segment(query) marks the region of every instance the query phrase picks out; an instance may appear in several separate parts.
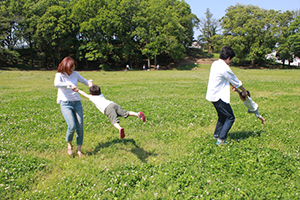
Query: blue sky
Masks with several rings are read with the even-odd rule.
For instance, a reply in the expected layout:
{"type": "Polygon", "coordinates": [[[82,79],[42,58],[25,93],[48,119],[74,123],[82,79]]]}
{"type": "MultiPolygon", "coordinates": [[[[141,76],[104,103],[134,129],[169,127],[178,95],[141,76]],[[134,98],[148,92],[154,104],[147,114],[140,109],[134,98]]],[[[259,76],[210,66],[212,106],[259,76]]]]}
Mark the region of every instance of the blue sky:
{"type": "MultiPolygon", "coordinates": [[[[189,4],[191,8],[193,14],[197,15],[198,19],[205,18],[205,13],[207,8],[209,8],[211,13],[213,14],[213,18],[218,19],[219,19],[224,16],[226,12],[225,11],[228,7],[232,5],[236,5],[238,3],[246,5],[250,5],[249,4],[257,6],[264,9],[271,10],[269,9],[285,11],[288,10],[295,10],[300,9],[300,0],[238,0],[240,1],[234,0],[182,0],[189,4]]],[[[201,33],[198,33],[200,32],[195,30],[195,39],[201,33]]]]}

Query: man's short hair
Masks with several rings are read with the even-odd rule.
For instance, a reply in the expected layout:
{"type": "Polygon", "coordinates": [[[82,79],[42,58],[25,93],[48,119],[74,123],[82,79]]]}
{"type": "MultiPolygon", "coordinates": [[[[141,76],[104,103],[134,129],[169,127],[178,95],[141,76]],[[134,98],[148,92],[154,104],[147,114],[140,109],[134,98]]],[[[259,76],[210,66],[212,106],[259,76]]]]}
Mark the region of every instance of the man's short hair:
{"type": "Polygon", "coordinates": [[[234,50],[230,47],[223,47],[220,53],[220,54],[219,58],[225,60],[228,58],[232,59],[235,55],[235,54],[234,50]]]}
{"type": "Polygon", "coordinates": [[[101,90],[99,86],[95,85],[91,86],[89,89],[89,93],[92,95],[100,95],[101,94],[101,90]]]}

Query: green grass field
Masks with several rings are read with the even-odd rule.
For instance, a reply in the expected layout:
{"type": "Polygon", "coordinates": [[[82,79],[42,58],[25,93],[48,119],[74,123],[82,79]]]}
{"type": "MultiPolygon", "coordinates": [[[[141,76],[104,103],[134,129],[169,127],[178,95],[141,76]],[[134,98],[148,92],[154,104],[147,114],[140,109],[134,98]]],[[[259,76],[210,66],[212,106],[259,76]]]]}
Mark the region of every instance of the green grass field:
{"type": "MultiPolygon", "coordinates": [[[[80,159],[76,156],[70,158],[67,154],[67,147],[65,136],[67,127],[56,100],[57,89],[53,86],[55,71],[0,71],[0,94],[1,98],[0,111],[0,199],[136,199],[140,200],[159,199],[300,199],[300,119],[299,114],[300,70],[245,70],[233,68],[234,73],[239,77],[246,89],[250,91],[252,99],[258,104],[260,113],[266,120],[265,126],[253,114],[249,114],[236,93],[231,93],[231,105],[237,118],[229,134],[227,145],[217,146],[212,137],[217,118],[216,112],[212,104],[205,99],[209,70],[209,66],[198,65],[198,70],[107,72],[102,71],[88,72],[80,72],[83,77],[94,80],[94,84],[100,85],[106,98],[117,103],[127,110],[143,111],[147,119],[146,124],[134,117],[120,120],[120,124],[124,127],[126,136],[123,140],[119,138],[118,132],[109,121],[93,104],[83,97],[82,102],[84,109],[84,129],[85,133],[83,151],[87,155],[80,159]]],[[[88,93],[88,87],[79,83],[79,88],[88,93]]]]}

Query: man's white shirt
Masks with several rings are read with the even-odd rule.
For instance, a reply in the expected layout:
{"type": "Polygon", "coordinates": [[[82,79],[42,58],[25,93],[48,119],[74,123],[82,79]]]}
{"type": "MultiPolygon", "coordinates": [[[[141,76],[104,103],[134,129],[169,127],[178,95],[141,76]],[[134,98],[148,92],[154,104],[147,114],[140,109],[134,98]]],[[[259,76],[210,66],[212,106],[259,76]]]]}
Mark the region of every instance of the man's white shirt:
{"type": "Polygon", "coordinates": [[[206,96],[207,101],[215,102],[219,100],[220,99],[226,103],[230,103],[230,83],[238,89],[241,85],[242,87],[242,82],[238,79],[224,60],[220,59],[218,60],[213,62],[211,66],[208,84],[206,96]]]}

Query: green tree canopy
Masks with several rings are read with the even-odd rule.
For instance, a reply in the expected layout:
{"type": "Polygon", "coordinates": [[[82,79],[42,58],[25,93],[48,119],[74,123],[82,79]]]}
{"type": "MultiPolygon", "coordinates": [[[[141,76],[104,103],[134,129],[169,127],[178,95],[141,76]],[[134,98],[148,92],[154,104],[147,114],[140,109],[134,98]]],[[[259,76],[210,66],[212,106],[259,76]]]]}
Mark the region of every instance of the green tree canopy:
{"type": "Polygon", "coordinates": [[[293,21],[289,28],[289,32],[292,33],[288,36],[288,40],[291,45],[291,53],[293,53],[293,55],[299,57],[300,59],[300,16],[297,16],[295,20],[296,21],[293,21]]]}
{"type": "Polygon", "coordinates": [[[151,59],[161,55],[167,55],[175,59],[183,58],[185,49],[193,41],[193,29],[197,20],[196,16],[192,14],[189,6],[186,2],[178,0],[77,0],[73,1],[57,0],[5,0],[0,2],[1,9],[0,20],[1,25],[0,32],[1,52],[2,58],[7,58],[9,54],[13,58],[17,58],[17,54],[14,49],[19,41],[29,44],[32,60],[31,64],[33,65],[33,59],[42,59],[44,64],[51,63],[54,68],[65,55],[71,55],[80,60],[87,60],[97,62],[101,64],[108,62],[117,64],[124,63],[140,63],[144,55],[151,59]],[[33,55],[35,52],[39,57],[33,55]]]}
{"type": "Polygon", "coordinates": [[[18,59],[19,55],[14,49],[18,42],[20,34],[18,28],[18,24],[21,19],[21,15],[17,13],[20,7],[15,1],[9,2],[11,1],[1,1],[0,4],[0,55],[3,60],[6,61],[14,63],[18,59]]]}
{"type": "Polygon", "coordinates": [[[265,55],[269,53],[274,49],[276,42],[276,29],[277,25],[276,20],[276,16],[280,11],[268,10],[262,9],[256,6],[250,5],[246,5],[238,4],[235,6],[231,6],[227,9],[227,13],[225,15],[221,20],[222,27],[224,30],[223,45],[230,45],[234,49],[236,53],[236,58],[232,61],[239,63],[239,64],[250,63],[254,66],[256,64],[261,64],[265,59],[265,55]]]}
{"type": "Polygon", "coordinates": [[[279,60],[283,60],[283,66],[285,60],[291,61],[293,60],[293,56],[291,53],[292,44],[290,43],[293,42],[289,40],[289,37],[292,33],[292,31],[289,31],[289,25],[290,27],[292,20],[293,22],[293,14],[289,11],[288,11],[284,13],[279,13],[276,17],[278,22],[277,25],[278,29],[278,33],[277,38],[278,38],[277,43],[277,53],[276,55],[279,60]]]}
{"type": "Polygon", "coordinates": [[[212,18],[213,16],[213,14],[211,13],[209,8],[208,7],[205,13],[205,18],[202,18],[199,24],[199,29],[202,34],[198,36],[199,43],[200,42],[204,44],[204,46],[207,46],[208,52],[214,52],[214,38],[217,38],[213,36],[215,36],[219,30],[219,23],[216,19],[212,18]]]}

